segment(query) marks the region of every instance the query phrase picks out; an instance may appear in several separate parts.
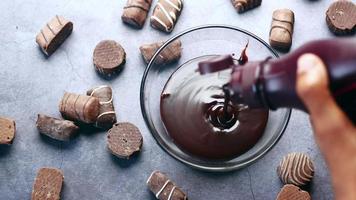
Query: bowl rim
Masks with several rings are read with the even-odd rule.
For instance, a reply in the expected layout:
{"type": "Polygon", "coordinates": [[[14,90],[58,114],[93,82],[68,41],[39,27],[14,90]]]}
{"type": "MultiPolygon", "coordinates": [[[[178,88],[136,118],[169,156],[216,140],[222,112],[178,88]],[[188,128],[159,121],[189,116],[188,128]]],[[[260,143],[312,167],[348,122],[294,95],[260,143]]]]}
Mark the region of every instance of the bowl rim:
{"type": "Polygon", "coordinates": [[[242,163],[232,166],[223,167],[209,166],[208,167],[195,164],[180,157],[173,152],[164,145],[163,142],[156,129],[152,128],[149,118],[148,114],[146,113],[144,92],[145,90],[145,83],[149,72],[153,64],[154,58],[169,44],[176,39],[188,33],[202,29],[216,28],[229,29],[236,31],[241,32],[257,40],[261,43],[277,58],[279,57],[278,53],[266,42],[262,39],[256,35],[248,31],[238,27],[229,25],[217,24],[207,24],[190,28],[179,33],[171,37],[167,40],[164,43],[155,53],[145,69],[141,82],[140,89],[140,102],[141,112],[145,122],[146,126],[158,145],[162,149],[172,157],[177,160],[193,168],[200,170],[214,172],[225,172],[240,169],[251,164],[255,162],[262,157],[274,147],[278,142],[281,138],[286,129],[290,119],[292,109],[287,109],[286,116],[283,124],[281,124],[282,127],[278,136],[273,142],[272,144],[259,154],[257,156],[246,162],[242,163]]]}

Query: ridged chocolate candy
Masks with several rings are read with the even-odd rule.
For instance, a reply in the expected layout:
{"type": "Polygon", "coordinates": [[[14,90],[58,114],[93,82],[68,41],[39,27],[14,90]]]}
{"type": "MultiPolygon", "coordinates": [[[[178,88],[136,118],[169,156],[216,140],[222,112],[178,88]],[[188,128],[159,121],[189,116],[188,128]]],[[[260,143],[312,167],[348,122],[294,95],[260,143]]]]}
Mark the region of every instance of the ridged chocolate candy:
{"type": "Polygon", "coordinates": [[[41,168],[38,172],[34,182],[33,188],[31,196],[31,200],[59,200],[64,179],[64,177],[62,171],[58,169],[54,168],[41,168]]]}
{"type": "Polygon", "coordinates": [[[314,167],[312,162],[310,158],[306,154],[300,153],[290,153],[282,159],[277,169],[277,172],[281,180],[284,184],[293,184],[297,186],[300,186],[305,185],[310,182],[313,177],[314,173],[314,167]]]}
{"type": "Polygon", "coordinates": [[[311,200],[311,198],[308,192],[302,190],[298,187],[294,185],[288,184],[282,188],[277,197],[276,200],[311,200]]]}
{"type": "Polygon", "coordinates": [[[110,40],[104,40],[100,42],[99,42],[95,48],[94,51],[93,56],[93,60],[94,66],[98,73],[102,75],[105,78],[110,78],[114,75],[121,71],[126,61],[126,53],[122,46],[118,43],[116,41],[110,40]]]}
{"type": "Polygon", "coordinates": [[[337,35],[350,34],[354,34],[356,31],[356,4],[351,1],[347,0],[340,0],[332,3],[328,9],[326,13],[326,21],[328,26],[331,31],[337,35]]]}
{"type": "Polygon", "coordinates": [[[273,48],[278,49],[284,51],[288,51],[290,48],[292,44],[293,35],[294,23],[294,12],[288,9],[278,9],[273,12],[271,27],[269,36],[269,40],[270,44],[273,48]]]}

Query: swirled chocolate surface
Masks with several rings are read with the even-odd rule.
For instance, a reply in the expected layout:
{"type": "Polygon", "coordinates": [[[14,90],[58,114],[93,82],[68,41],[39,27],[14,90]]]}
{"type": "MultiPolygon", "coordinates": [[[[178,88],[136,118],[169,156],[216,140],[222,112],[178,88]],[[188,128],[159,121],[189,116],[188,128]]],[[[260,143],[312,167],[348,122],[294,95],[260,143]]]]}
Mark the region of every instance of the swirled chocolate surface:
{"type": "Polygon", "coordinates": [[[167,131],[177,146],[183,151],[194,156],[205,159],[230,159],[240,155],[247,151],[255,145],[264,132],[268,117],[268,110],[251,110],[240,105],[234,105],[228,102],[225,113],[224,110],[225,94],[222,86],[229,81],[230,77],[231,69],[226,70],[212,74],[200,75],[197,71],[198,62],[208,59],[212,56],[205,56],[194,59],[182,65],[178,70],[174,72],[167,82],[162,92],[160,106],[161,117],[167,131]]]}

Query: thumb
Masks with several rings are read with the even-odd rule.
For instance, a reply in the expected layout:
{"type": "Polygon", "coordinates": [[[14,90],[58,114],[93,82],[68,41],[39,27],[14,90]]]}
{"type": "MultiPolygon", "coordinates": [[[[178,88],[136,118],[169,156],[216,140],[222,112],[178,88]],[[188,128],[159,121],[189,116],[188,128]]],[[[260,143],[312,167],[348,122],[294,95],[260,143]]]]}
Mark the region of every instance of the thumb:
{"type": "Polygon", "coordinates": [[[310,113],[312,122],[317,133],[325,133],[342,128],[351,124],[349,120],[343,112],[336,103],[331,94],[329,88],[328,77],[325,65],[320,58],[312,54],[304,54],[298,59],[297,78],[297,82],[296,86],[297,92],[299,96],[302,100],[310,113]]]}

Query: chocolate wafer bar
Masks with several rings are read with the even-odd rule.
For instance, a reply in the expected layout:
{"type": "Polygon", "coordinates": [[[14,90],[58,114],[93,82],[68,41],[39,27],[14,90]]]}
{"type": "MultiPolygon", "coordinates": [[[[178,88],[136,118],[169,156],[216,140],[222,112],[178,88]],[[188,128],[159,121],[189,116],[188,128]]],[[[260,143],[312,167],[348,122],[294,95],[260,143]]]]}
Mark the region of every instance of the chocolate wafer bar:
{"type": "Polygon", "coordinates": [[[242,13],[246,11],[250,10],[257,7],[261,5],[262,1],[263,0],[231,0],[232,3],[234,7],[237,11],[238,13],[242,13]]]}
{"type": "Polygon", "coordinates": [[[38,118],[36,122],[36,126],[39,132],[42,134],[54,139],[62,141],[67,141],[77,133],[79,129],[79,127],[75,125],[72,121],[64,120],[51,117],[42,114],[38,114],[38,118]]]}
{"type": "Polygon", "coordinates": [[[70,21],[61,16],[56,15],[56,16],[49,21],[41,30],[36,37],[36,41],[46,55],[49,56],[61,45],[72,32],[73,28],[73,23],[70,21]]]}
{"type": "Polygon", "coordinates": [[[150,176],[147,181],[147,185],[149,189],[150,189],[157,199],[162,200],[186,200],[188,199],[186,194],[173,182],[163,173],[158,171],[154,171],[150,176]]]}
{"type": "Polygon", "coordinates": [[[123,13],[121,17],[123,22],[137,28],[142,28],[146,20],[152,1],[153,0],[128,0],[124,9],[123,13]]]}
{"type": "Polygon", "coordinates": [[[98,98],[89,96],[76,94],[65,92],[65,93],[60,102],[59,107],[60,112],[65,119],[67,119],[75,121],[79,121],[90,124],[95,122],[99,113],[100,106],[98,98]]]}
{"type": "Polygon", "coordinates": [[[113,98],[112,89],[110,86],[104,85],[102,86],[96,87],[87,91],[87,95],[91,96],[96,97],[99,99],[100,107],[99,115],[97,117],[96,121],[94,125],[97,127],[105,129],[109,129],[117,122],[116,115],[113,102],[113,98]]]}
{"type": "Polygon", "coordinates": [[[294,23],[294,12],[288,9],[278,9],[273,12],[273,14],[271,28],[269,36],[269,41],[271,46],[282,51],[288,51],[290,48],[292,44],[293,31],[294,23]]]}
{"type": "Polygon", "coordinates": [[[124,158],[128,159],[135,153],[140,151],[142,146],[143,140],[142,136],[138,128],[134,125],[130,123],[126,122],[122,123],[118,123],[114,124],[112,128],[108,131],[107,142],[108,149],[110,150],[112,154],[120,158],[124,158]]]}
{"type": "Polygon", "coordinates": [[[15,137],[16,128],[15,121],[11,119],[3,117],[0,117],[0,144],[12,144],[15,137]]]}
{"type": "MultiPolygon", "coordinates": [[[[177,39],[172,42],[162,50],[155,60],[155,64],[168,64],[172,62],[177,61],[181,56],[182,50],[181,45],[181,41],[177,39]]],[[[153,56],[156,52],[164,43],[165,42],[155,42],[157,43],[145,44],[140,47],[140,51],[146,63],[149,63],[153,56]]]]}
{"type": "Polygon", "coordinates": [[[153,13],[151,17],[151,26],[159,30],[166,32],[171,32],[173,29],[181,13],[183,6],[183,2],[180,0],[158,0],[158,2],[153,11],[153,13]]]}
{"type": "Polygon", "coordinates": [[[60,198],[62,186],[64,179],[64,177],[62,171],[58,169],[54,168],[41,168],[38,172],[36,177],[34,183],[32,191],[31,200],[59,200],[60,198]]]}

